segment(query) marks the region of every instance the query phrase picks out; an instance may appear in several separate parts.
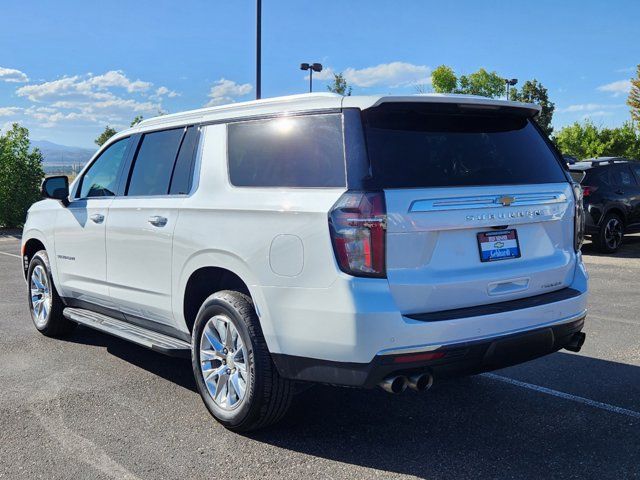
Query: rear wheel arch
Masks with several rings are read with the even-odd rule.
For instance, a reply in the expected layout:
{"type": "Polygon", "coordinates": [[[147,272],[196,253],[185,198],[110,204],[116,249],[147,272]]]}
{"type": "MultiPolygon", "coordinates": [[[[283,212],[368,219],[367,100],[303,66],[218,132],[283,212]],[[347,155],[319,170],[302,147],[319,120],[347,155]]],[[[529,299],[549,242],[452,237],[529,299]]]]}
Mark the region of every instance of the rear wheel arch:
{"type": "Polygon", "coordinates": [[[219,291],[226,290],[236,291],[252,297],[251,293],[247,284],[241,277],[234,272],[225,268],[210,266],[201,267],[191,273],[186,283],[183,298],[183,303],[182,307],[186,325],[191,333],[199,310],[205,300],[211,295],[219,291]]]}
{"type": "Polygon", "coordinates": [[[624,226],[626,227],[627,223],[627,217],[626,213],[622,207],[618,206],[612,206],[605,211],[601,217],[601,220],[605,220],[603,219],[609,214],[616,214],[622,221],[624,226]]]}

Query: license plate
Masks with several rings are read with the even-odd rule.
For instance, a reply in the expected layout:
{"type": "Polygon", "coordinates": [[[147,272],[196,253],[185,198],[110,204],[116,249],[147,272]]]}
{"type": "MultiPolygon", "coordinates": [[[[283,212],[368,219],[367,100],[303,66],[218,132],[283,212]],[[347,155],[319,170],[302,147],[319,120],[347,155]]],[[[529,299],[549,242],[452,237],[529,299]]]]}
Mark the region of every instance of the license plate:
{"type": "Polygon", "coordinates": [[[477,233],[477,237],[481,262],[488,262],[521,257],[517,233],[516,229],[509,229],[503,230],[477,233]]]}

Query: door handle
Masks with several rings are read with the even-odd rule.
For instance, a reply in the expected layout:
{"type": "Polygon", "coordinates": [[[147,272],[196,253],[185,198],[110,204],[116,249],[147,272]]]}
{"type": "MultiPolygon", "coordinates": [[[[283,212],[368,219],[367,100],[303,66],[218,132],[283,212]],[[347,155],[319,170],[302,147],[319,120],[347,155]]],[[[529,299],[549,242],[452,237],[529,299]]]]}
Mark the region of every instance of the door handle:
{"type": "Polygon", "coordinates": [[[99,224],[103,222],[104,220],[104,215],[100,214],[94,214],[90,216],[90,219],[95,223],[99,224]]]}
{"type": "Polygon", "coordinates": [[[620,189],[619,189],[614,192],[621,195],[624,194],[624,190],[620,189]]]}
{"type": "Polygon", "coordinates": [[[153,216],[149,217],[148,222],[154,226],[158,227],[162,227],[166,225],[168,221],[166,217],[160,216],[153,216]]]}

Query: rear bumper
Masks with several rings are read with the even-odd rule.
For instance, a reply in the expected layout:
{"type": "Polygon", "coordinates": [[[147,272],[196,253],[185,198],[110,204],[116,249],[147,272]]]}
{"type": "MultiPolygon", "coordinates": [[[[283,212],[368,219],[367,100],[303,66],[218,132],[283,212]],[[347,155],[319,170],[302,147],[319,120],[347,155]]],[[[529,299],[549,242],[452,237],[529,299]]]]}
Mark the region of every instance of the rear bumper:
{"type": "Polygon", "coordinates": [[[525,362],[560,350],[569,344],[574,334],[582,330],[586,312],[577,315],[542,328],[480,340],[456,343],[433,348],[430,346],[414,347],[410,350],[380,352],[370,363],[339,362],[281,354],[272,354],[275,363],[281,375],[294,380],[310,381],[338,385],[371,388],[390,375],[406,375],[423,372],[432,374],[436,380],[481,373],[525,362]]]}
{"type": "Polygon", "coordinates": [[[587,308],[588,276],[579,254],[573,280],[566,290],[510,302],[502,302],[484,306],[446,311],[439,316],[430,314],[424,315],[402,314],[398,309],[386,280],[342,277],[327,289],[309,289],[261,288],[262,298],[257,303],[264,334],[271,353],[281,358],[293,357],[316,359],[338,364],[368,365],[379,354],[408,352],[415,348],[434,350],[449,345],[466,344],[547,328],[583,314],[587,308]],[[572,293],[566,296],[559,296],[564,293],[572,293]]]}

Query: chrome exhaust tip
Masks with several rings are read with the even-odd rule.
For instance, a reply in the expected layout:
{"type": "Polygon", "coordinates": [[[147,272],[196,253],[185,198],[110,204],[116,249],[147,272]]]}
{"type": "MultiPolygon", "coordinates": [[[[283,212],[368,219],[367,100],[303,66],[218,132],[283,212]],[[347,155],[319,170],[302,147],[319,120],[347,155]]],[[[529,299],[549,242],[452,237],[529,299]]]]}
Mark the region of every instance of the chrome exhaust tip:
{"type": "Polygon", "coordinates": [[[389,393],[396,394],[403,392],[407,386],[407,377],[401,375],[397,376],[391,376],[384,379],[379,385],[382,389],[389,393]]]}
{"type": "Polygon", "coordinates": [[[426,391],[432,387],[434,379],[432,375],[428,373],[418,373],[408,377],[408,387],[415,391],[420,392],[426,391]]]}

